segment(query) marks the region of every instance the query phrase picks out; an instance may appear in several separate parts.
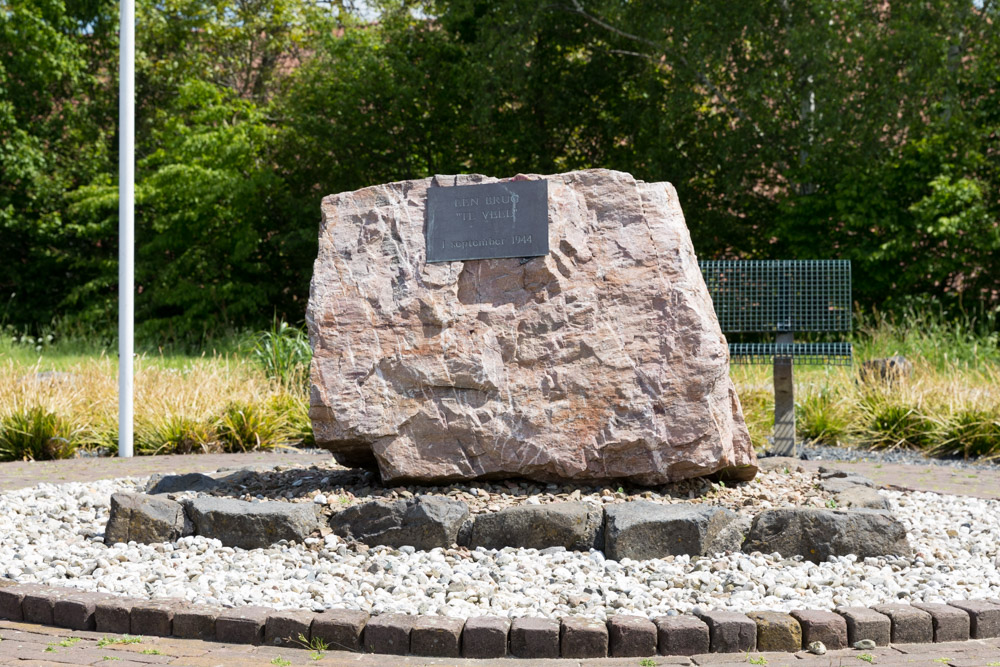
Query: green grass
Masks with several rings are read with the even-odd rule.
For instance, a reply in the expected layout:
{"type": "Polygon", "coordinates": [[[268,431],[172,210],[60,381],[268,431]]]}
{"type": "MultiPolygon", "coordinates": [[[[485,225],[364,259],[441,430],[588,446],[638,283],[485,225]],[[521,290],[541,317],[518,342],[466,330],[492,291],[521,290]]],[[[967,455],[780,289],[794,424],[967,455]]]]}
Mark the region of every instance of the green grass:
{"type": "Polygon", "coordinates": [[[143,642],[143,636],[133,636],[126,634],[120,637],[102,637],[97,643],[97,647],[102,648],[108,646],[115,645],[138,644],[143,642]]]}

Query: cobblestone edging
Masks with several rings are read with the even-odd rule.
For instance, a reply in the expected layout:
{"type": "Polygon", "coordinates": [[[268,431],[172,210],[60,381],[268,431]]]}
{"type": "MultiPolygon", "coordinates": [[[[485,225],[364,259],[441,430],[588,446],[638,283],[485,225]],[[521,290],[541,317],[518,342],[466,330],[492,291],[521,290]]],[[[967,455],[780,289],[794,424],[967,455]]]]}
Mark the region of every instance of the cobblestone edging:
{"type": "Polygon", "coordinates": [[[301,647],[300,635],[308,642],[321,639],[331,650],[454,658],[580,658],[674,656],[755,651],[799,651],[818,641],[831,650],[846,648],[866,639],[869,648],[897,643],[935,643],[1000,637],[1000,600],[957,600],[947,604],[887,604],[870,609],[862,607],[838,608],[836,612],[805,610],[788,613],[707,611],[692,615],[663,616],[652,621],[642,617],[618,615],[604,622],[572,615],[558,620],[534,617],[514,619],[486,616],[466,620],[437,616],[382,615],[371,617],[365,612],[345,610],[274,610],[263,607],[220,608],[196,605],[180,600],[141,600],[42,585],[0,581],[0,619],[61,627],[73,630],[210,640],[228,643],[301,647]]]}

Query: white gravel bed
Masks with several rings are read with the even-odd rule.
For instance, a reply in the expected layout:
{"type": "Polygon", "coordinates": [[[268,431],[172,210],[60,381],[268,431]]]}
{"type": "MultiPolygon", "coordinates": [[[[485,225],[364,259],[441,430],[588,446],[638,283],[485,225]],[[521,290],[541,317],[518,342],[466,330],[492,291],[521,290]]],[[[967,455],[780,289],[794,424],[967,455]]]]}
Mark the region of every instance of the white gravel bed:
{"type": "Polygon", "coordinates": [[[23,583],[34,582],[140,597],[185,599],[194,602],[229,606],[257,604],[280,608],[351,608],[372,612],[428,613],[462,617],[490,614],[514,617],[530,615],[558,617],[577,613],[602,619],[618,612],[653,617],[702,607],[747,612],[753,610],[829,609],[839,605],[869,605],[898,600],[937,602],[958,598],[1000,597],[1000,501],[924,493],[881,492],[890,498],[915,550],[913,558],[838,558],[819,565],[773,555],[734,553],[702,558],[676,557],[643,561],[607,561],[601,553],[552,552],[509,548],[501,551],[455,549],[418,552],[381,547],[349,546],[335,535],[250,551],[222,546],[217,540],[192,536],[164,545],[104,545],[102,538],[112,492],[142,490],[145,480],[121,479],[91,483],[47,484],[0,494],[0,575],[23,583]]]}

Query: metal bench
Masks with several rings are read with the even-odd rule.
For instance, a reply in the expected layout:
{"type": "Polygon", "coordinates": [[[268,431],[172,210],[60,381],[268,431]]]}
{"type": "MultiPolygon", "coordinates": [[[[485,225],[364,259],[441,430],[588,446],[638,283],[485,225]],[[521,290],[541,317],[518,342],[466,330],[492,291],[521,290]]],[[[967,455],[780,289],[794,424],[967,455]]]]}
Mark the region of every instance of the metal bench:
{"type": "Polygon", "coordinates": [[[750,261],[701,261],[700,266],[723,333],[775,334],[775,342],[729,343],[731,364],[772,364],[775,399],[775,422],[772,454],[795,456],[795,418],[792,368],[794,364],[821,365],[849,365],[852,361],[852,345],[844,342],[795,343],[794,333],[849,331],[852,325],[851,294],[851,269],[849,260],[754,260],[750,261]]]}

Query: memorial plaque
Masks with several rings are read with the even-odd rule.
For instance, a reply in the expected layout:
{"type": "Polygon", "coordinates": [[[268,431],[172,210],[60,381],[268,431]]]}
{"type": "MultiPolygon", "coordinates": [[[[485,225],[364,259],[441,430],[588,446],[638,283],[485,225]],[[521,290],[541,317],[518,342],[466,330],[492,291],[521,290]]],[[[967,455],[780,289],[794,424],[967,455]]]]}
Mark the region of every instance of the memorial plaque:
{"type": "Polygon", "coordinates": [[[428,262],[435,262],[540,256],[548,254],[548,193],[546,180],[537,180],[448,187],[432,187],[427,190],[426,257],[428,262]]]}

